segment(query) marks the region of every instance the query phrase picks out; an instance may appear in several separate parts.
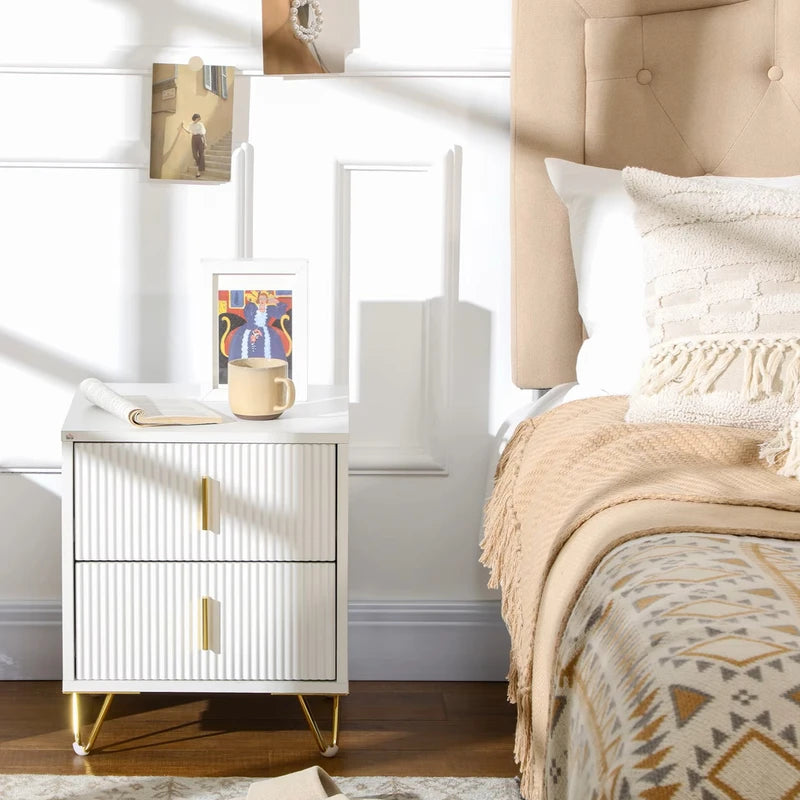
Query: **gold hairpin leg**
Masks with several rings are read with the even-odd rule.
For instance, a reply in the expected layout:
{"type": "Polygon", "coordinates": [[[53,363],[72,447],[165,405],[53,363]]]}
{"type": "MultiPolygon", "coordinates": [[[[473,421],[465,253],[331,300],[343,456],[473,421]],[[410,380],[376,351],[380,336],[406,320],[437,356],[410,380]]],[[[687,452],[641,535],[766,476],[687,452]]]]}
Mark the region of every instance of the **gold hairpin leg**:
{"type": "Polygon", "coordinates": [[[76,754],[82,756],[88,755],[94,744],[108,712],[114,695],[110,693],[105,696],[103,703],[88,738],[84,744],[81,740],[81,724],[79,700],[79,693],[72,693],[72,720],[74,740],[73,745],[73,749],[76,754]]]}
{"type": "Polygon", "coordinates": [[[309,728],[314,737],[320,752],[323,757],[329,758],[335,756],[338,752],[339,714],[339,709],[340,695],[333,695],[332,722],[332,728],[331,732],[332,740],[330,745],[326,744],[318,725],[309,709],[305,699],[303,695],[298,694],[297,697],[309,728]]]}

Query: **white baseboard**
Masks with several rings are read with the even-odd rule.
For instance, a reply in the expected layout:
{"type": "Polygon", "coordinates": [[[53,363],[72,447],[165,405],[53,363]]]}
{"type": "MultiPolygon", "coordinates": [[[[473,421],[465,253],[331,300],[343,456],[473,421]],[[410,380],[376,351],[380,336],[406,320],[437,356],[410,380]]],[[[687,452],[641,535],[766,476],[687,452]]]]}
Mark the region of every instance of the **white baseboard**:
{"type": "MultiPolygon", "coordinates": [[[[499,602],[353,602],[349,608],[350,680],[452,680],[471,681],[504,680],[508,667],[509,638],[500,616],[499,602]]],[[[61,680],[61,603],[57,600],[27,601],[0,601],[0,680],[61,680]]]]}
{"type": "Polygon", "coordinates": [[[0,600],[0,680],[52,680],[61,678],[61,600],[18,600],[14,601],[0,600]]]}
{"type": "Polygon", "coordinates": [[[510,639],[501,618],[499,601],[461,602],[383,602],[351,602],[349,608],[349,667],[351,680],[440,680],[483,681],[504,680],[507,674],[510,639]]]}

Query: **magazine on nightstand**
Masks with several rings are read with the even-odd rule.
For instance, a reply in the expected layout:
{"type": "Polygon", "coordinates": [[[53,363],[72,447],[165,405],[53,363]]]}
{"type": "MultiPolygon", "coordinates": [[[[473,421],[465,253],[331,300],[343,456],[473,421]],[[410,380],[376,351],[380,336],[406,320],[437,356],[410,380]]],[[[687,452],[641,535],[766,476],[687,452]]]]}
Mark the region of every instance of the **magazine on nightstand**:
{"type": "Polygon", "coordinates": [[[223,418],[199,402],[183,398],[153,398],[142,396],[122,396],[98,379],[88,377],[80,385],[80,390],[90,402],[122,420],[138,426],[181,425],[193,425],[221,423],[223,418]]]}

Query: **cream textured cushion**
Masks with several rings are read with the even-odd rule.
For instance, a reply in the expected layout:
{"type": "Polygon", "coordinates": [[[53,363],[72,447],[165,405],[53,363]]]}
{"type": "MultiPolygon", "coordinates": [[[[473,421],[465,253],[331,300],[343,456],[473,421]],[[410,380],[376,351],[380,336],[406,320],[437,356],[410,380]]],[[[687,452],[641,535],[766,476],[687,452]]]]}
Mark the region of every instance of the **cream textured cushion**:
{"type": "Polygon", "coordinates": [[[626,418],[630,422],[669,421],[779,429],[800,405],[800,192],[746,180],[721,182],[713,177],[677,178],[638,168],[627,168],[622,178],[637,207],[637,225],[643,238],[646,291],[645,302],[651,348],[626,418]]]}

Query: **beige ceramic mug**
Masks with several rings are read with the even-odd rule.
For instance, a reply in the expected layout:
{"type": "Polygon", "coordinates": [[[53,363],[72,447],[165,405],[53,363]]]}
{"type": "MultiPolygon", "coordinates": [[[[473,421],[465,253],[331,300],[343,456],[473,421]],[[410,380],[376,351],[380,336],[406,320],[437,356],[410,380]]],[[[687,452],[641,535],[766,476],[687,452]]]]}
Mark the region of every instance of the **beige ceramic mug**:
{"type": "Polygon", "coordinates": [[[276,418],[295,403],[295,385],[288,377],[288,363],[282,359],[262,358],[233,359],[228,365],[228,385],[229,403],[231,410],[237,417],[250,420],[267,420],[276,418]]]}

